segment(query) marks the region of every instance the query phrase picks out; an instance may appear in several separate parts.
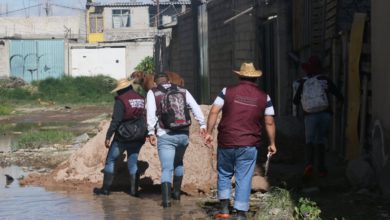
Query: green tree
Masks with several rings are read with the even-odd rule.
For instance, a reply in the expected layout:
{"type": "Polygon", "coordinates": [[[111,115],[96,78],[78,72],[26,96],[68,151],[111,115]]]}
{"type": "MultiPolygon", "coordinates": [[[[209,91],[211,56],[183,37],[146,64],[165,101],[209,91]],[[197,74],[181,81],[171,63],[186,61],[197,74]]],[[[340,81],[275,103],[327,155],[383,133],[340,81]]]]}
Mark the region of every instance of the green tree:
{"type": "Polygon", "coordinates": [[[153,74],[154,72],[154,61],[153,57],[149,56],[145,57],[135,68],[136,71],[143,71],[147,74],[153,74]]]}

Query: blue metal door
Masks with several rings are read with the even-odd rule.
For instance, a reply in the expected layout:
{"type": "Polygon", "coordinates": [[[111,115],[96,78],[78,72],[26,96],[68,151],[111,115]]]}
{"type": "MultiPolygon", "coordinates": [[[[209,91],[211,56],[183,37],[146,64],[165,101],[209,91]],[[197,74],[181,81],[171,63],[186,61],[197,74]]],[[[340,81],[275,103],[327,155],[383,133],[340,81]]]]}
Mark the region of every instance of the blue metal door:
{"type": "Polygon", "coordinates": [[[28,82],[44,79],[50,77],[57,78],[64,75],[64,40],[11,40],[10,47],[10,57],[9,59],[11,76],[19,77],[28,82]]]}

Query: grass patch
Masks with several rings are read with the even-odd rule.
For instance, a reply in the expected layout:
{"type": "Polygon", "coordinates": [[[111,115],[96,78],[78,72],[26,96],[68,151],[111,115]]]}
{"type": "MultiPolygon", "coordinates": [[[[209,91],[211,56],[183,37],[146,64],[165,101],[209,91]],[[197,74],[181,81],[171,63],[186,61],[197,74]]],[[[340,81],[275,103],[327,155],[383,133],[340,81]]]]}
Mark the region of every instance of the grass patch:
{"type": "Polygon", "coordinates": [[[114,88],[114,84],[115,80],[109,77],[103,76],[98,76],[90,77],[83,76],[79,77],[65,77],[58,79],[51,78],[41,81],[33,83],[38,87],[39,96],[43,99],[54,101],[60,103],[93,103],[112,102],[113,96],[110,92],[114,88]]]}
{"type": "Polygon", "coordinates": [[[44,130],[42,131],[33,131],[27,132],[22,134],[18,140],[18,142],[13,146],[13,150],[22,149],[30,149],[39,148],[45,145],[57,144],[66,143],[70,141],[74,136],[71,132],[66,131],[52,130],[44,130]]]}
{"type": "Polygon", "coordinates": [[[14,110],[14,108],[12,106],[4,104],[5,105],[1,105],[0,108],[0,115],[7,115],[11,114],[14,110]]]}
{"type": "Polygon", "coordinates": [[[256,213],[255,218],[257,220],[261,220],[282,219],[292,219],[294,208],[294,202],[291,197],[290,192],[284,189],[276,187],[274,187],[269,191],[268,196],[266,196],[258,209],[259,211],[256,213]]]}
{"type": "Polygon", "coordinates": [[[11,131],[12,131],[15,126],[14,124],[5,124],[1,123],[0,126],[0,133],[5,134],[3,133],[7,133],[11,131]]]}
{"type": "Polygon", "coordinates": [[[32,85],[14,88],[0,88],[0,102],[5,103],[14,103],[12,104],[24,103],[27,101],[32,101],[36,102],[39,98],[43,101],[52,102],[63,104],[92,104],[112,102],[114,94],[109,93],[115,86],[115,81],[113,78],[105,76],[97,76],[89,77],[85,76],[75,77],[67,77],[57,78],[59,79],[52,78],[48,78],[44,80],[32,82],[32,85]]]}

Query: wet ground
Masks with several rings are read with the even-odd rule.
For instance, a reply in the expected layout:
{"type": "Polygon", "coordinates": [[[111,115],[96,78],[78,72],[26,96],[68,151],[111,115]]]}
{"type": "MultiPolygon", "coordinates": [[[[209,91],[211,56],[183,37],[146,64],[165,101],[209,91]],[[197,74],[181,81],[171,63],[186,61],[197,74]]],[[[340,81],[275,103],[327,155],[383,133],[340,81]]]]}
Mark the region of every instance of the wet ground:
{"type": "Polygon", "coordinates": [[[18,140],[20,134],[32,129],[52,129],[67,130],[79,134],[90,134],[91,137],[97,133],[96,128],[102,120],[109,119],[112,106],[76,106],[77,107],[27,108],[20,108],[16,114],[5,117],[0,117],[0,123],[4,129],[0,135],[0,219],[120,219],[170,219],[207,219],[205,212],[198,206],[199,198],[183,196],[180,203],[175,203],[172,208],[164,209],[160,206],[161,194],[157,192],[143,193],[140,198],[134,198],[123,192],[114,192],[109,196],[94,196],[91,189],[85,189],[74,191],[65,190],[61,188],[45,188],[33,186],[20,186],[18,181],[31,172],[48,172],[81,146],[73,143],[65,146],[50,146],[38,149],[30,149],[14,151],[12,147],[18,140]],[[7,180],[5,173],[14,179],[13,181],[7,180]]]}
{"type": "MultiPolygon", "coordinates": [[[[11,147],[22,131],[10,132],[1,132],[0,137],[0,168],[0,191],[0,219],[210,219],[215,209],[215,203],[206,211],[198,206],[201,198],[189,197],[184,197],[180,203],[169,209],[163,209],[160,205],[161,198],[159,192],[143,192],[141,198],[134,198],[123,192],[115,192],[109,196],[100,197],[92,195],[91,190],[69,191],[57,188],[46,189],[41,187],[28,186],[24,187],[19,186],[18,179],[33,171],[48,172],[47,168],[51,168],[63,160],[76,149],[69,145],[67,150],[59,151],[55,149],[48,148],[35,151],[26,151],[12,152],[11,147]],[[15,179],[7,185],[5,174],[11,175],[15,179]],[[56,157],[55,161],[49,160],[56,157]]],[[[345,177],[345,161],[339,161],[335,155],[329,154],[330,172],[327,178],[318,178],[305,182],[300,178],[303,165],[298,163],[302,150],[299,146],[295,148],[289,143],[287,151],[283,152],[283,146],[280,146],[280,157],[273,158],[269,170],[271,185],[281,186],[287,188],[297,197],[304,196],[316,201],[322,211],[322,219],[382,219],[390,219],[390,200],[380,195],[375,189],[370,191],[353,191],[345,177]]],[[[19,127],[54,129],[68,129],[79,134],[89,132],[93,135],[95,127],[101,120],[109,118],[112,106],[95,106],[77,107],[67,108],[63,107],[31,109],[19,109],[19,113],[6,117],[0,117],[0,125],[20,125],[19,127]]]]}
{"type": "Polygon", "coordinates": [[[43,188],[30,186],[20,187],[17,179],[27,174],[21,168],[14,166],[0,169],[0,219],[70,219],[74,220],[97,219],[138,219],[142,220],[163,219],[207,219],[204,213],[196,204],[199,199],[192,197],[183,197],[182,201],[167,209],[163,209],[160,205],[160,195],[156,194],[143,195],[139,198],[134,198],[123,192],[114,192],[109,196],[95,196],[89,191],[65,191],[53,188],[49,191],[43,188]],[[15,180],[7,184],[5,174],[12,176],[15,180]]]}

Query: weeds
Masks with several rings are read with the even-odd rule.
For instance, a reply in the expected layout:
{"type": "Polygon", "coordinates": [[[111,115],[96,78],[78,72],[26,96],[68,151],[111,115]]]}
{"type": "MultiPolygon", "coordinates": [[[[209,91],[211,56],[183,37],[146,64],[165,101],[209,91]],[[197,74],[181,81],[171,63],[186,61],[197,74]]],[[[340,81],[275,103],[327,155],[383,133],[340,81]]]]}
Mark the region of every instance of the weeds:
{"type": "Polygon", "coordinates": [[[153,74],[154,70],[154,61],[153,57],[147,56],[135,67],[135,70],[139,71],[143,71],[148,74],[153,74]]]}
{"type": "Polygon", "coordinates": [[[4,104],[0,106],[0,115],[7,115],[11,114],[14,110],[14,108],[13,107],[9,105],[4,104]]]}
{"type": "Polygon", "coordinates": [[[298,206],[294,208],[294,219],[299,220],[319,220],[321,219],[320,216],[321,211],[315,202],[310,200],[307,198],[300,198],[298,204],[298,206]]]}
{"type": "Polygon", "coordinates": [[[18,141],[13,147],[12,145],[13,150],[22,149],[30,149],[39,148],[45,145],[64,143],[68,142],[75,136],[70,132],[66,131],[50,130],[45,130],[43,131],[32,131],[25,133],[22,134],[18,140],[18,141]]]}
{"type": "Polygon", "coordinates": [[[258,220],[288,219],[292,219],[293,208],[294,206],[292,198],[291,200],[290,192],[284,189],[276,187],[270,189],[270,191],[266,197],[265,196],[265,201],[263,201],[261,207],[259,207],[259,211],[256,214],[255,219],[258,220]]]}
{"type": "Polygon", "coordinates": [[[79,77],[64,77],[56,79],[52,78],[44,79],[46,80],[32,82],[32,86],[28,86],[13,88],[0,88],[0,102],[5,103],[12,103],[14,106],[21,102],[41,100],[50,101],[50,103],[72,104],[83,103],[83,104],[90,103],[104,103],[111,102],[114,96],[109,92],[114,88],[115,80],[106,76],[95,76],[91,77],[83,76],[79,77]]]}

